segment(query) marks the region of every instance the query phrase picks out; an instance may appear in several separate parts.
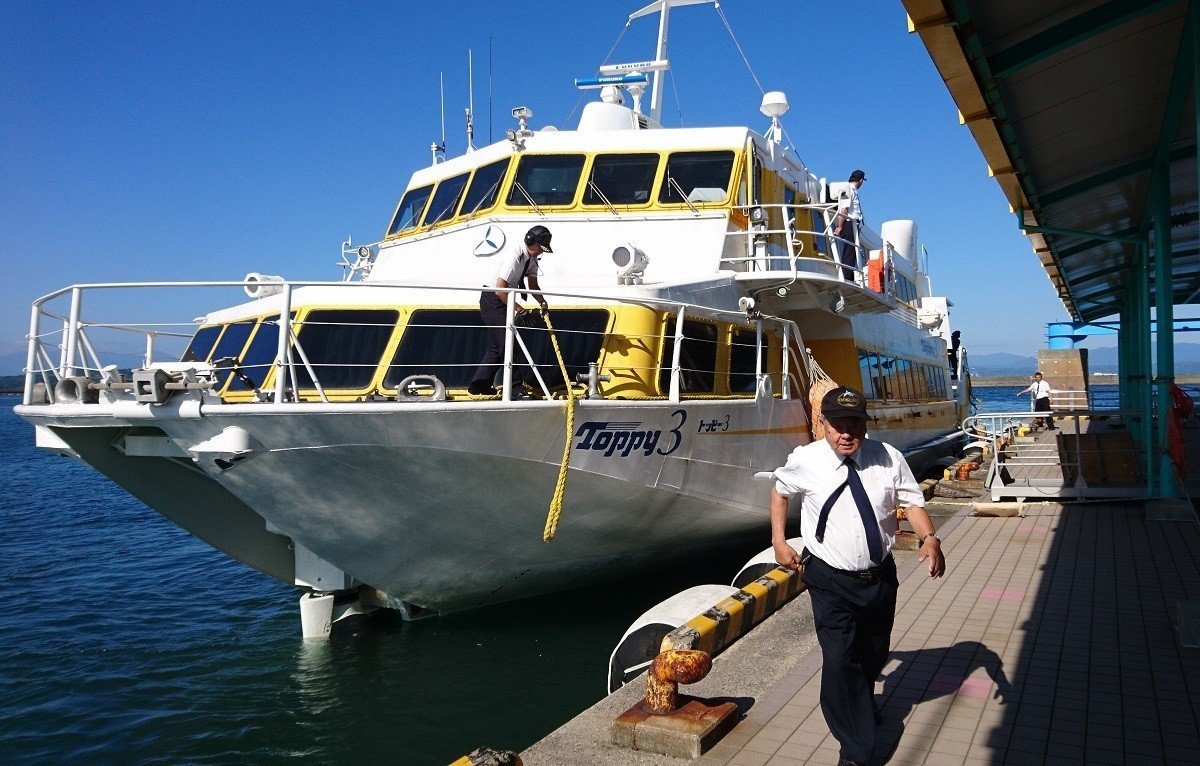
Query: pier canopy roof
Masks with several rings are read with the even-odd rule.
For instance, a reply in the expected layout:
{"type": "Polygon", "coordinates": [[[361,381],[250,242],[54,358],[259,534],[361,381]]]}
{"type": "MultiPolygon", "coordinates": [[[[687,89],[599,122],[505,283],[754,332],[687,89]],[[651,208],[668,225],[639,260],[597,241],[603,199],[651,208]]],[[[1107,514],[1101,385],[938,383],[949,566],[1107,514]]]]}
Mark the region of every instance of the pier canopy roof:
{"type": "Polygon", "coordinates": [[[1145,241],[1153,224],[1151,188],[1157,168],[1164,168],[1170,184],[1173,303],[1200,303],[1200,254],[1198,250],[1195,68],[1196,0],[1041,0],[1032,3],[1007,0],[903,0],[911,28],[921,37],[1002,190],[1024,226],[1045,229],[1028,237],[1069,313],[1078,321],[1089,321],[1118,312],[1134,249],[1133,240],[1145,241]],[[1082,236],[1079,231],[1107,235],[1110,239],[1082,236]]]}

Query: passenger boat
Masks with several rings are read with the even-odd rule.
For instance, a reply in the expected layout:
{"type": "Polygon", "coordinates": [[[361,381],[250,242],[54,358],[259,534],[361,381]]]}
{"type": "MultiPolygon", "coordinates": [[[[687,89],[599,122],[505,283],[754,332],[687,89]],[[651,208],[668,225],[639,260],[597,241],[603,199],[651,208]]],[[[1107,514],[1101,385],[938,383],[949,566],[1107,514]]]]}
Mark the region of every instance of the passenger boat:
{"type": "Polygon", "coordinates": [[[753,474],[779,466],[794,447],[812,438],[810,395],[829,380],[863,389],[870,399],[871,435],[903,449],[918,473],[946,453],[967,405],[964,350],[950,354],[949,300],[932,295],[914,223],[902,219],[859,231],[854,269],[842,269],[831,229],[843,185],[815,176],[782,140],[783,93],[766,93],[761,111],[771,122],[763,134],[746,127],[663,128],[659,121],[667,17],[672,7],[695,0],[659,0],[630,17],[659,13],[660,33],[656,60],[602,68],[599,77],[576,84],[600,90],[573,130],[531,129],[531,110],[518,108],[505,139],[415,171],[380,242],[344,248],[347,273],[341,281],[299,282],[256,274],[225,283],[72,285],[33,302],[22,416],[35,425],[38,445],[80,459],[186,530],[253,568],[301,588],[305,635],[322,635],[340,614],[383,605],[412,618],[485,605],[620,576],[665,556],[767,536],[766,488],[753,474]],[[552,230],[554,252],[540,259],[550,324],[522,322],[510,300],[497,396],[471,396],[467,386],[488,340],[477,301],[498,263],[536,223],[552,230]],[[221,297],[242,288],[250,297],[198,318],[128,317],[142,291],[200,289],[221,297]],[[145,348],[132,366],[106,353],[100,337],[145,336],[145,348]],[[548,504],[557,495],[564,510],[554,540],[543,541],[548,504]],[[519,398],[513,375],[525,367],[534,398],[519,398]],[[115,292],[124,313],[101,316],[98,308],[115,292]],[[652,76],[650,111],[640,105],[652,76]]]}

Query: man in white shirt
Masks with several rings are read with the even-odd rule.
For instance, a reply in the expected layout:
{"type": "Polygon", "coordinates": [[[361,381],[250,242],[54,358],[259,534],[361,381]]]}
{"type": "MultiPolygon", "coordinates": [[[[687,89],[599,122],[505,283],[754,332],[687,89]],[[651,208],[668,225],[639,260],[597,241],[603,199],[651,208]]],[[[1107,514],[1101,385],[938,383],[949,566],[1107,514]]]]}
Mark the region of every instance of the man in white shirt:
{"type": "Polygon", "coordinates": [[[841,746],[840,764],[865,764],[871,756],[881,715],[874,699],[874,683],[888,659],[898,584],[895,562],[890,553],[897,529],[897,509],[903,508],[920,541],[919,561],[927,563],[930,578],[942,577],[946,563],[932,522],[924,508],[924,497],[902,454],[889,444],[865,438],[868,416],[862,392],[842,386],[824,395],[820,415],[826,438],[795,449],[784,466],[774,472],[776,483],[771,492],[770,513],[772,543],[777,563],[795,570],[803,564],[802,576],[810,594],[817,634],[823,656],[820,702],[828,727],[841,746]],[[789,497],[801,497],[801,527],[806,550],[800,555],[787,541],[785,532],[789,497]]]}
{"type": "Polygon", "coordinates": [[[854,281],[856,274],[852,269],[858,267],[857,240],[857,231],[863,220],[858,191],[865,180],[865,173],[861,170],[854,170],[849,177],[849,190],[839,198],[837,215],[833,223],[834,234],[842,240],[841,244],[840,259],[843,266],[843,280],[854,281]]]}
{"type": "MultiPolygon", "coordinates": [[[[489,345],[467,390],[474,395],[496,395],[493,379],[504,358],[507,301],[515,299],[515,293],[484,289],[480,298],[481,315],[489,333],[489,345]]],[[[545,226],[537,225],[528,230],[522,243],[509,254],[500,256],[493,287],[501,289],[527,287],[531,290],[541,291],[538,281],[538,257],[543,253],[551,253],[551,233],[545,226]]],[[[514,366],[513,376],[514,398],[529,398],[520,385],[520,370],[514,366]]],[[[543,310],[549,308],[543,295],[535,294],[543,310]]],[[[513,309],[518,315],[525,310],[517,303],[513,309]]]]}
{"type": "MultiPolygon", "coordinates": [[[[1032,384],[1017,394],[1019,396],[1030,392],[1034,399],[1034,412],[1044,412],[1049,413],[1051,409],[1051,388],[1049,383],[1043,379],[1041,371],[1034,373],[1032,384]]],[[[1035,427],[1040,427],[1044,424],[1048,430],[1056,430],[1052,417],[1047,414],[1044,423],[1042,418],[1038,418],[1033,421],[1035,427]]]]}

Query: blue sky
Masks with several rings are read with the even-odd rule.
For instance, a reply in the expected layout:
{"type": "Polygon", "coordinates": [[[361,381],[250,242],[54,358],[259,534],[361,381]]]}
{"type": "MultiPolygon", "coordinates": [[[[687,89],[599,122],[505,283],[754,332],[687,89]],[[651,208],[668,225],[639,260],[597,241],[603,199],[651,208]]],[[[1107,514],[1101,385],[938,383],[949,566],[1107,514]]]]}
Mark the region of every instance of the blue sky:
{"type": "MultiPolygon", "coordinates": [[[[533,126],[564,126],[579,97],[571,79],[593,74],[639,0],[590,2],[298,3],[5,3],[0,11],[0,259],[9,278],[0,284],[0,359],[23,350],[31,299],[74,281],[238,279],[251,270],[301,279],[337,279],[339,244],[349,233],[358,241],[376,241],[411,172],[428,163],[430,141],[439,135],[437,73],[445,71],[449,154],[462,153],[468,48],[475,50],[477,144],[488,140],[487,55],[492,36],[494,134],[510,127],[509,109],[523,103],[534,109],[533,126]]],[[[765,88],[785,90],[793,107],[783,122],[800,155],[814,172],[838,181],[860,166],[869,176],[861,194],[868,222],[913,217],[930,252],[934,289],[955,301],[954,321],[972,352],[1031,354],[1044,343],[1044,324],[1067,318],[967,130],[918,37],[908,34],[899,1],[863,0],[852,15],[809,0],[727,0],[721,5],[765,88]]],[[[767,124],[757,110],[761,97],[713,7],[680,8],[672,14],[670,55],[678,96],[667,88],[663,116],[669,125],[767,124]]],[[[626,33],[612,61],[651,59],[656,22],[643,18],[626,33]]]]}

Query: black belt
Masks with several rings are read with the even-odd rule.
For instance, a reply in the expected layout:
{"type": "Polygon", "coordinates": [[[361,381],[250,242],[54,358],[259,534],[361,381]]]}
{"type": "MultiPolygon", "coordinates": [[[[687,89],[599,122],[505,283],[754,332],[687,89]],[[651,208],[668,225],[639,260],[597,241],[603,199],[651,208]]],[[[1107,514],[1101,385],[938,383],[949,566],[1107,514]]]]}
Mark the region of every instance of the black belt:
{"type": "Polygon", "coordinates": [[[864,570],[844,570],[833,566],[806,551],[811,559],[818,561],[831,570],[839,574],[864,582],[872,583],[880,580],[893,562],[892,556],[889,552],[880,565],[864,570]]]}

